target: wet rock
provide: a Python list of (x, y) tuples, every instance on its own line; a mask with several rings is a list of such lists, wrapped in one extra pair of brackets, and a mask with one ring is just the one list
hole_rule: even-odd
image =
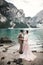
[(8, 61), (7, 64), (11, 64), (11, 61)]
[(21, 58), (17, 59), (16, 65), (17, 64), (21, 64), (22, 63), (22, 59)]
[(2, 44), (0, 46), (1, 47), (4, 45)]
[(15, 59), (12, 61), (16, 63), (17, 61), (17, 59)]
[(8, 49), (6, 47), (4, 51), (3, 49), (3, 52), (7, 52)]
[(4, 60), (5, 58), (6, 57), (1, 57), (1, 60)]
[(20, 63), (21, 61), (22, 63), (22, 59), (21, 58), (18, 59)]
[(0, 38), (0, 43), (12, 43), (12, 41), (7, 37), (2, 38), (4, 37)]
[(3, 50), (3, 52), (7, 52), (7, 50)]

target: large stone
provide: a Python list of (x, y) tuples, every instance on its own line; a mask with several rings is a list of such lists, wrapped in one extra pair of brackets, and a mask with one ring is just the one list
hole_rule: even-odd
[(9, 38), (5, 37), (0, 39), (0, 43), (12, 43), (12, 42)]

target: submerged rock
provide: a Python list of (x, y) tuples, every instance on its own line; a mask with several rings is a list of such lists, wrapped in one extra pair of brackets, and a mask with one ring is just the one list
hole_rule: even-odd
[(12, 43), (12, 41), (7, 37), (4, 37), (0, 38), (0, 43)]

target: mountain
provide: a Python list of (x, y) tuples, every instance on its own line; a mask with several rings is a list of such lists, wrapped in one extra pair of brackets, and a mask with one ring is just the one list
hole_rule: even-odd
[(38, 28), (43, 27), (43, 10), (40, 11), (40, 12), (36, 14), (37, 15), (33, 17), (31, 21), (31, 26), (34, 27)]
[(4, 0), (0, 0), (0, 28), (30, 28), (28, 27), (33, 28), (42, 28), (43, 26), (43, 10), (42, 10), (33, 17), (32, 18), (30, 17), (25, 17), (25, 14), (23, 10), (21, 9), (16, 9), (18, 8), (11, 3), (9, 3)]
[(28, 27), (30, 27), (31, 19), (33, 18), (29, 17), (25, 17), (25, 23), (26, 23)]
[[(15, 27), (19, 28), (24, 27), (22, 28), (27, 28), (28, 27), (27, 24), (24, 23), (25, 15), (23, 10), (21, 8), (20, 10), (15, 7), (17, 6), (12, 5), (14, 4), (9, 3), (4, 0), (0, 0), (0, 28), (10, 28), (11, 27), (15, 28)], [(22, 25), (22, 26), (21, 27), (21, 25)]]

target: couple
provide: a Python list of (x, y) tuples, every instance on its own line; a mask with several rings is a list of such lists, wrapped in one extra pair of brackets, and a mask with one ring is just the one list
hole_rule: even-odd
[(31, 52), (33, 51), (30, 51), (29, 45), (28, 40), (29, 42), (28, 35), (29, 31), (27, 29), (26, 31), (20, 30), (19, 36), (18, 37), (18, 41), (20, 44), (20, 50), (19, 48), (20, 58), (21, 58), (28, 61), (32, 61), (37, 57)]

